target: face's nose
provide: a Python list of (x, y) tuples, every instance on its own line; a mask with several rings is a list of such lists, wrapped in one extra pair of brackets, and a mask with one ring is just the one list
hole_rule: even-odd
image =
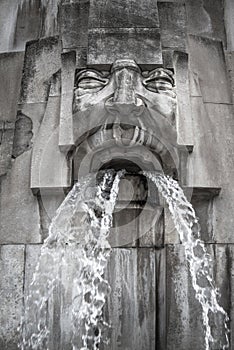
[(135, 88), (137, 79), (137, 72), (133, 70), (125, 68), (120, 69), (114, 72), (115, 86), (115, 91), (113, 97), (109, 98), (106, 102), (105, 106), (108, 111), (112, 114), (117, 115), (119, 114), (123, 116), (133, 114), (137, 116), (141, 114), (143, 110), (144, 105), (142, 100), (136, 96), (135, 92)]

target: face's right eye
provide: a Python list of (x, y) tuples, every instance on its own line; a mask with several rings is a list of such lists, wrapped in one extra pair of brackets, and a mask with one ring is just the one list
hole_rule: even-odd
[(85, 95), (83, 94), (98, 92), (108, 84), (109, 80), (101, 75), (99, 72), (90, 70), (86, 70), (81, 72), (76, 76), (75, 88), (76, 86), (76, 93), (79, 95)]

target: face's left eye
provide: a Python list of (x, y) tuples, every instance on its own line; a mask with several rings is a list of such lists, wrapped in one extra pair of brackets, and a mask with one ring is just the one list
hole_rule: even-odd
[(164, 93), (172, 97), (176, 96), (173, 90), (174, 83), (173, 74), (172, 72), (166, 69), (162, 68), (158, 68), (151, 72), (150, 72), (147, 78), (143, 80), (143, 84), (145, 88), (152, 92), (159, 93)]
[(80, 72), (76, 77), (75, 87), (76, 85), (76, 91), (78, 95), (83, 95), (89, 93), (96, 92), (100, 90), (108, 84), (109, 80), (101, 75), (101, 73), (94, 71), (89, 71), (88, 70)]

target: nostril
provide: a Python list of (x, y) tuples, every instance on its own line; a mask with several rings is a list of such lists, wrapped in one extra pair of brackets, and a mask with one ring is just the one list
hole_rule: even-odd
[(123, 115), (133, 113), (136, 115), (140, 115), (143, 111), (145, 105), (144, 104), (142, 100), (143, 99), (137, 98), (136, 97), (135, 102), (129, 102), (123, 101), (125, 102), (114, 101), (113, 98), (110, 98), (106, 101), (105, 106), (105, 107), (109, 113), (114, 114), (116, 114), (115, 115), (119, 113)]

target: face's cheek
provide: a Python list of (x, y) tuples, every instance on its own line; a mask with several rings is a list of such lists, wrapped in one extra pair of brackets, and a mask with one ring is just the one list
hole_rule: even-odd
[(104, 104), (106, 100), (112, 96), (113, 96), (114, 92), (114, 86), (113, 81), (110, 81), (105, 87), (97, 89), (85, 89), (87, 90), (76, 89), (74, 93), (74, 98), (73, 109), (76, 111), (80, 111), (91, 110), (96, 107), (94, 106), (97, 105)]

